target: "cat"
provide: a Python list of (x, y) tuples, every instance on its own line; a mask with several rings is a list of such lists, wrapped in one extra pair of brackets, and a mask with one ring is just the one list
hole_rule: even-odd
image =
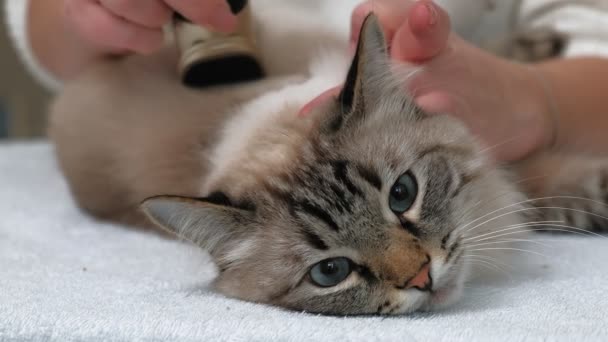
[[(180, 87), (174, 68), (176, 57), (171, 48), (153, 57), (138, 56), (103, 62), (67, 86), (52, 107), (49, 134), (56, 147), (57, 158), (80, 207), (98, 218), (145, 227), (161, 227), (207, 250), (219, 269), (212, 288), (225, 296), (297, 310), (327, 314), (401, 314), (421, 310), (436, 310), (453, 304), (461, 297), (465, 283), (482, 272), (473, 259), (510, 261), (510, 250), (528, 235), (530, 223), (564, 217), (564, 227), (574, 223), (583, 228), (603, 227), (596, 217), (567, 209), (580, 203), (563, 196), (555, 206), (550, 195), (571, 195), (554, 192), (569, 183), (573, 195), (603, 199), (606, 193), (604, 164), (593, 163), (589, 170), (578, 167), (576, 173), (565, 172), (539, 180), (533, 187), (522, 188), (514, 166), (507, 170), (492, 163), (483, 148), (460, 121), (448, 115), (428, 115), (406, 94), (389, 61), (385, 39), (376, 17), (371, 14), (365, 21), (353, 59), (340, 35), (292, 22), (299, 19), (282, 17), (291, 29), (302, 28), (297, 40), (292, 32), (261, 27), (260, 44), (269, 78), (257, 82), (212, 88), (200, 91)], [(343, 82), (341, 94), (301, 117), (298, 110), (318, 93)], [(556, 165), (567, 166), (565, 159), (549, 156), (530, 161), (525, 167), (541, 174)], [(525, 214), (538, 212), (527, 196), (543, 196), (552, 218), (537, 218)], [(604, 187), (590, 195), (585, 189), (595, 189), (595, 184), (580, 184), (590, 172)], [(607, 210), (595, 202), (581, 202), (585, 209), (600, 215)], [(318, 43), (326, 48), (321, 55), (309, 47)]]

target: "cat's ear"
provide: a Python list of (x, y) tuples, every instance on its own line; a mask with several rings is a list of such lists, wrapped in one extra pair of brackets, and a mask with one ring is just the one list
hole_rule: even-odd
[(201, 247), (213, 255), (221, 250), (229, 239), (236, 239), (242, 232), (246, 231), (245, 227), (252, 219), (254, 212), (246, 208), (239, 208), (232, 205), (226, 196), (220, 193), (216, 193), (207, 198), (199, 199), (169, 196), (154, 197), (144, 201), (141, 206), (142, 210), (150, 220), (162, 228), (174, 233), (179, 237), (188, 240)]
[(338, 119), (343, 123), (354, 118), (365, 114), (382, 93), (382, 86), (384, 79), (390, 75), (390, 67), (388, 49), (383, 30), (377, 17), (372, 13), (367, 16), (362, 26), (357, 47), (356, 52), (346, 78), (343, 89), (338, 98), (342, 118)]

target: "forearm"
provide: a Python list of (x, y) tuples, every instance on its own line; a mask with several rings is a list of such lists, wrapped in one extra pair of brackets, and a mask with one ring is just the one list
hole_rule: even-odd
[(546, 107), (555, 120), (554, 133), (554, 148), (571, 152), (599, 154), (608, 154), (608, 59), (596, 58), (573, 58), (544, 62), (536, 66), (547, 84), (550, 100), (555, 102)]
[(107, 53), (98, 49), (82, 38), (73, 30), (69, 28), (64, 16), (66, 15), (62, 0), (31, 0), (27, 15), (27, 30), (31, 48), (34, 55), (40, 65), (58, 80), (65, 81), (74, 77), (96, 59), (106, 57)]

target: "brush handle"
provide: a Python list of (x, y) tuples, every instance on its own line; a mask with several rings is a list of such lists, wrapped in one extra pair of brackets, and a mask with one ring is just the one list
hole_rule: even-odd
[(233, 33), (217, 32), (213, 28), (195, 24), (176, 11), (173, 16), (173, 28), (175, 40), (179, 53), (178, 70), (183, 83), (190, 87), (201, 87), (213, 85), (226, 84), (255, 80), (263, 77), (264, 73), (258, 59), (254, 35), (251, 26), (251, 13), (247, 0), (227, 0), (231, 11), (237, 16), (238, 24)]
[(238, 15), (247, 5), (248, 0), (227, 0), (228, 3), (231, 9), (231, 11), (234, 15)]

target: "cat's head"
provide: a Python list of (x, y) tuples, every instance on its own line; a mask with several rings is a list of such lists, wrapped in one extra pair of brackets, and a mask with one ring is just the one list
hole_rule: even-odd
[[(383, 33), (375, 17), (370, 15), (364, 24), (358, 48), (341, 94), (336, 100), (320, 109), (314, 126), (285, 163), (262, 174), (249, 175), (246, 160), (216, 185), (207, 198), (193, 199), (163, 196), (144, 201), (144, 210), (153, 221), (208, 250), (220, 270), (214, 286), (221, 293), (246, 300), (313, 312), (339, 314), (401, 313), (447, 305), (457, 299), (468, 276), (467, 245), (464, 239), (496, 227), (518, 222), (514, 215), (498, 218), (490, 223), (472, 220), (514, 203), (519, 197), (497, 170), (487, 165), (472, 138), (461, 124), (447, 116), (429, 116), (415, 106), (400, 84), (393, 79)], [(255, 178), (244, 185), (240, 180)]]

